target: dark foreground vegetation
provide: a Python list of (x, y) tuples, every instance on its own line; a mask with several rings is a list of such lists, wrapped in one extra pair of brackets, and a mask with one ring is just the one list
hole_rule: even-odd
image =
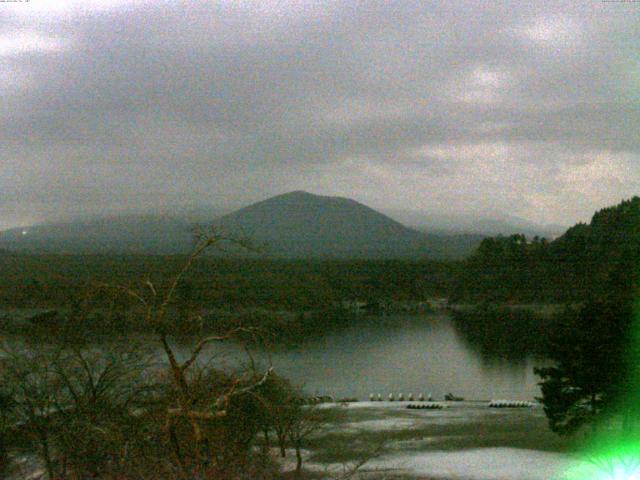
[[(2, 347), (0, 358), (0, 477), (24, 478), (41, 471), (47, 479), (238, 479), (282, 479), (279, 463), (274, 461), (273, 448), (284, 458), (289, 448), (295, 457), (294, 477), (302, 478), (302, 450), (309, 436), (322, 425), (323, 417), (306, 399), (303, 393), (277, 374), (271, 366), (257, 366), (248, 352), (246, 366), (231, 371), (201, 356), (209, 343), (260, 336), (263, 332), (248, 325), (218, 326), (222, 333), (193, 337), (185, 355), (180, 356), (172, 345), (180, 334), (174, 301), (195, 261), (209, 248), (217, 244), (218, 236), (201, 238), (194, 253), (162, 289), (157, 289), (152, 281), (147, 280), (138, 288), (115, 284), (101, 286), (96, 292), (110, 291), (114, 296), (129, 299), (136, 307), (127, 304), (128, 314), (134, 316), (155, 339), (160, 356), (135, 343), (128, 335), (115, 336), (109, 344), (98, 345), (82, 325), (101, 304), (89, 300), (76, 303), (63, 326), (43, 342), (27, 337)], [(183, 323), (198, 322), (198, 316), (186, 311)]]
[[(3, 350), (0, 397), (2, 404), (0, 438), (0, 465), (2, 477), (24, 478), (41, 469), (49, 479), (74, 479), (103, 478), (111, 479), (280, 478), (279, 469), (271, 452), (271, 447), (278, 448), (284, 455), (289, 447), (299, 455), (308, 435), (322, 425), (322, 416), (311, 406), (305, 405), (303, 395), (271, 370), (258, 372), (254, 367), (228, 373), (212, 366), (181, 364), (183, 371), (180, 378), (166, 365), (124, 339), (121, 347), (99, 347), (89, 344), (79, 344), (76, 340), (51, 346), (25, 349), (15, 348)], [(301, 458), (296, 469), (300, 475)]]

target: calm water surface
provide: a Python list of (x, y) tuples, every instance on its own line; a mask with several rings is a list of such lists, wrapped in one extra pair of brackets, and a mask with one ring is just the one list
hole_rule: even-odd
[[(432, 393), (434, 399), (441, 399), (448, 392), (470, 399), (483, 400), (497, 398), (531, 400), (540, 393), (533, 367), (538, 363), (530, 357), (516, 361), (484, 358), (460, 337), (448, 316), (443, 315), (425, 316), (397, 316), (364, 319), (352, 327), (326, 336), (292, 349), (271, 353), (271, 360), (277, 371), (311, 394), (327, 394), (336, 397), (356, 397), (362, 400), (368, 399), (369, 393), (380, 393), (386, 397), (390, 392), (407, 394)], [(228, 344), (215, 344), (205, 354), (214, 355), (218, 361), (233, 365), (246, 360), (246, 355), (239, 347)], [(263, 353), (255, 353), (256, 359), (266, 364), (269, 358)]]

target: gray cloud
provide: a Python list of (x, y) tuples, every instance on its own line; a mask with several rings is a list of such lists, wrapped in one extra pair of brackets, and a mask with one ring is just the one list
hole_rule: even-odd
[(640, 6), (632, 3), (517, 2), (331, 1), (173, 1), (61, 2), (52, 11), (45, 2), (0, 5), (0, 121), (0, 227), (83, 212), (151, 207), (155, 205), (214, 203), (237, 205), (295, 188), (354, 197), (375, 207), (459, 213), (489, 210), (527, 217), (538, 222), (570, 223), (587, 219), (593, 210), (638, 192), (640, 185), (640, 66), (635, 49), (640, 39)]

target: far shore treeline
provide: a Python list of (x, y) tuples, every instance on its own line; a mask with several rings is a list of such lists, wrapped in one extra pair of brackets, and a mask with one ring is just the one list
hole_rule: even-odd
[(485, 239), (470, 258), (462, 262), (463, 268), (457, 269), (451, 295), (453, 300), (528, 303), (539, 301), (552, 302), (582, 302), (586, 297), (606, 295), (636, 285), (640, 263), (640, 197), (635, 197), (614, 206), (596, 212), (589, 224), (580, 223), (570, 228), (560, 237), (552, 242), (539, 238), (528, 239), (521, 235)]

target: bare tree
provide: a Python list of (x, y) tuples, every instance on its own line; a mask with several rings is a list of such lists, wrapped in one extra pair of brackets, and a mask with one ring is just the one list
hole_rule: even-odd
[(338, 467), (332, 468), (328, 468), (324, 471), (327, 477), (333, 480), (350, 480), (356, 476), (368, 462), (382, 455), (386, 441), (383, 440), (371, 448), (361, 452), (357, 459), (355, 461), (343, 463)]
[(288, 436), (295, 450), (296, 458), (296, 478), (300, 478), (302, 470), (302, 452), (305, 442), (308, 438), (322, 429), (325, 425), (322, 417), (316, 406), (312, 405), (302, 405), (298, 404), (294, 406), (293, 420), (291, 423)]
[[(217, 421), (226, 416), (232, 399), (250, 393), (264, 384), (273, 372), (271, 367), (265, 370), (260, 377), (249, 383), (238, 377), (225, 390), (209, 401), (205, 402), (195, 394), (190, 384), (190, 373), (206, 346), (212, 343), (227, 341), (241, 334), (256, 335), (256, 329), (239, 326), (221, 334), (206, 336), (197, 341), (185, 359), (180, 360), (169, 339), (177, 331), (170, 317), (170, 308), (183, 281), (193, 267), (195, 262), (209, 250), (214, 249), (225, 251), (230, 247), (253, 251), (257, 250), (248, 238), (227, 234), (214, 227), (204, 231), (195, 232), (195, 248), (166, 291), (162, 292), (149, 280), (145, 281), (144, 288), (140, 291), (127, 287), (114, 287), (130, 296), (143, 308), (143, 320), (155, 333), (167, 360), (172, 381), (176, 392), (175, 405), (167, 409), (165, 426), (173, 451), (186, 479), (195, 471), (203, 471), (211, 463), (211, 455), (206, 455), (205, 448), (213, 446), (204, 437), (204, 425)], [(190, 428), (190, 449), (193, 453), (193, 461), (189, 461), (182, 448), (177, 430), (179, 422), (186, 422)]]
[(11, 430), (14, 443), (33, 446), (49, 478), (90, 478), (102, 476), (122, 466), (129, 458), (123, 451), (128, 442), (141, 438), (134, 413), (149, 386), (143, 374), (146, 365), (138, 353), (111, 349), (107, 351), (100, 348), (61, 344), (46, 346), (42, 345), (37, 349), (5, 349), (0, 379), (7, 392), (7, 400), (11, 405)]
[[(10, 386), (5, 384), (0, 384), (0, 479), (4, 478), (7, 474), (10, 466), (9, 451), (9, 436), (10, 436), (13, 423), (13, 411), (15, 406), (10, 389)], [(0, 364), (0, 373), (2, 367)]]
[(3, 355), (2, 382), (11, 389), (15, 425), (20, 425), (20, 434), (30, 444), (34, 446), (50, 479), (56, 478), (59, 472), (56, 460), (55, 439), (59, 425), (58, 420), (54, 414), (58, 397), (60, 393), (60, 385), (57, 380), (53, 364), (57, 353), (46, 350), (37, 352), (19, 351), (4, 348)]
[(133, 442), (140, 442), (140, 436), (136, 429), (139, 424), (136, 412), (143, 404), (148, 393), (159, 388), (145, 373), (151, 364), (147, 356), (136, 349), (123, 349), (112, 347), (107, 350), (73, 345), (62, 350), (53, 364), (54, 371), (62, 389), (56, 400), (56, 412), (61, 424), (57, 438), (58, 447), (65, 466), (78, 476), (98, 477), (121, 469), (132, 460), (127, 453), (127, 447)]

